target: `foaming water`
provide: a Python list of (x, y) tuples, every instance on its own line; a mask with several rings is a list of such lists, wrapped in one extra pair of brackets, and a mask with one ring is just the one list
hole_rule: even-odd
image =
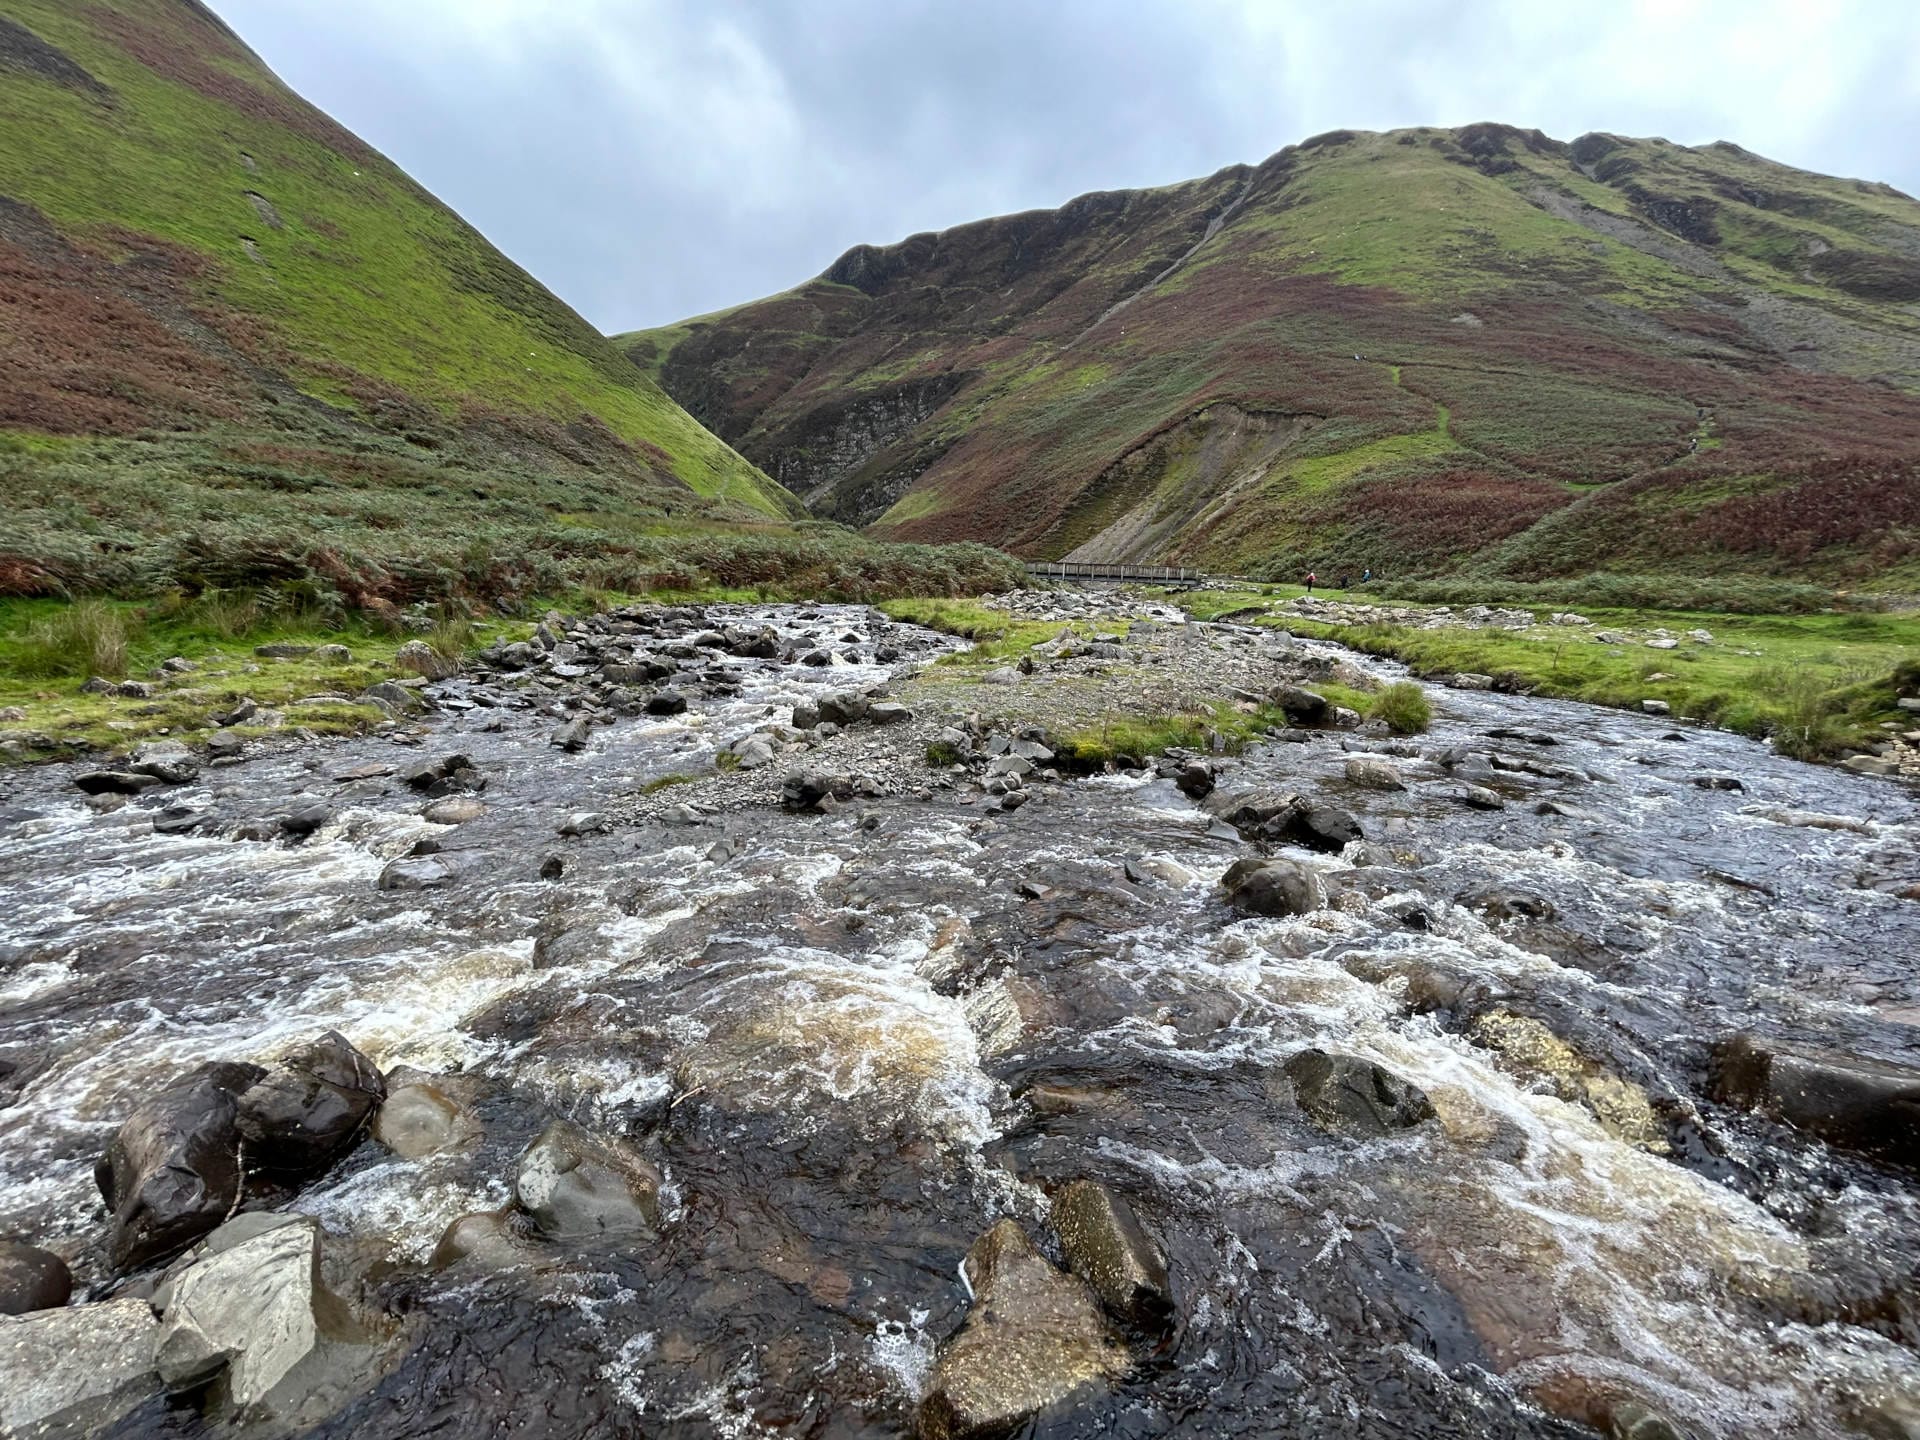
[[(1920, 1059), (1920, 908), (1896, 893), (1920, 873), (1914, 802), (1895, 787), (1789, 763), (1741, 739), (1565, 704), (1448, 691), (1421, 752), (1490, 751), (1504, 811), (1468, 812), (1423, 780), (1388, 794), (1348, 786), (1338, 737), (1262, 748), (1229, 763), (1226, 783), (1290, 787), (1351, 808), (1393, 855), (1312, 856), (1333, 903), (1304, 919), (1254, 919), (1226, 909), (1216, 882), (1250, 848), (1163, 781), (1113, 775), (1035, 791), (1017, 813), (898, 798), (825, 818), (762, 812), (640, 826), (567, 842), (564, 880), (537, 878), (559, 819), (704, 759), (820, 689), (877, 683), (876, 621), (858, 607), (715, 612), (772, 625), (785, 642), (853, 634), (829, 667), (748, 665), (737, 693), (674, 718), (620, 721), (566, 757), (545, 743), (552, 721), (511, 709), (450, 718), (426, 749), (470, 753), (490, 781), (480, 819), (436, 827), (397, 781), (328, 777), (413, 753), (375, 739), (265, 757), (166, 795), (222, 817), (206, 835), (156, 834), (147, 802), (95, 816), (52, 771), (25, 777), (0, 881), (0, 1051), (19, 1062), (17, 1102), (0, 1112), (0, 1226), (63, 1250), (87, 1286), (105, 1283), (89, 1169), (112, 1127), (148, 1089), (205, 1058), (262, 1059), (331, 1026), (379, 1061), (453, 1077), (475, 1121), (473, 1142), (416, 1162), (368, 1143), (293, 1201), (377, 1271), (370, 1296), (417, 1319), (415, 1348), (379, 1389), (314, 1432), (330, 1436), (907, 1434), (938, 1348), (968, 1307), (960, 1256), (1001, 1215), (1038, 1226), (1050, 1185), (1089, 1175), (1121, 1191), (1170, 1251), (1182, 1320), (1163, 1350), (1103, 1397), (1046, 1424), (1045, 1435), (1570, 1436), (1635, 1402), (1709, 1437), (1879, 1435), (1920, 1383), (1908, 1322), (1920, 1213), (1911, 1183), (1705, 1098), (1710, 1043), (1750, 1025), (1897, 1061)], [(658, 1239), (610, 1250), (542, 1248), (498, 1273), (421, 1268), (452, 1217), (506, 1204), (518, 1152), (555, 1114), (642, 1146), (666, 1178)], [(1387, 1140), (1341, 1140), (1307, 1123), (1278, 1067), (1307, 1045), (1373, 1060), (1426, 1091), (1438, 1120)], [(1575, 1086), (1483, 1044), (1470, 1023), (1486, 1013), (1530, 1016), (1646, 1104), (1671, 1144), (1618, 1136)], [(381, 869), (431, 836), (456, 877), (444, 890), (380, 892)], [(295, 803), (327, 802), (331, 821), (297, 847), (224, 838)], [(204, 1434), (198, 1419), (146, 1410), (122, 1434)], [(1556, 746), (1484, 735), (1504, 726), (1553, 735)], [(1700, 788), (1700, 775), (1739, 777), (1739, 791)]]

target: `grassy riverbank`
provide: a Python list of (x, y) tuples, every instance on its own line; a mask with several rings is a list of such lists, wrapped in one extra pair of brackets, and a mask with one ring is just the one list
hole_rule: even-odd
[[(287, 726), (322, 733), (357, 733), (388, 718), (385, 712), (356, 698), (379, 681), (410, 678), (394, 659), (402, 644), (419, 638), (450, 659), (498, 639), (524, 638), (544, 611), (583, 612), (620, 604), (863, 600), (1007, 587), (1021, 575), (1015, 562), (985, 547), (880, 545), (828, 526), (785, 533), (715, 535), (677, 550), (675, 562), (632, 588), (577, 587), (516, 601), (518, 616), (483, 613), (457, 596), (402, 611), (391, 605), (346, 608), (297, 585), (166, 593), (156, 598), (0, 599), (0, 765), (118, 749), (158, 735), (194, 739), (217, 728), (213, 717), (250, 698), (263, 718), (237, 727), (243, 735)], [(261, 645), (308, 647), (306, 655), (257, 655)]]
[[(1551, 610), (1533, 609), (1537, 623), (1525, 629), (1422, 628), (1421, 623), (1354, 622), (1295, 613), (1286, 603), (1303, 593), (1293, 587), (1263, 587), (1257, 590), (1201, 592), (1181, 598), (1202, 619), (1228, 614), (1403, 661), (1419, 675), (1486, 674), (1504, 688), (1635, 709), (1647, 700), (1664, 701), (1674, 715), (1773, 740), (1782, 752), (1808, 759), (1830, 758), (1885, 737), (1884, 722), (1911, 729), (1915, 718), (1898, 710), (1895, 699), (1920, 687), (1920, 613), (1910, 611), (1761, 614), (1617, 607), (1580, 610), (1591, 625), (1547, 624)], [(1361, 594), (1319, 592), (1321, 597), (1429, 614), (1433, 609)], [(1648, 647), (1662, 633), (1678, 642), (1672, 649)], [(1698, 630), (1712, 637), (1704, 642), (1686, 637)], [(1597, 639), (1602, 633), (1621, 637), (1616, 644)]]

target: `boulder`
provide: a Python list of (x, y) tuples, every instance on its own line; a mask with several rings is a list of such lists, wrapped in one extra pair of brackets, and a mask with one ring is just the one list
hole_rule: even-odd
[(812, 730), (820, 724), (821, 718), (818, 707), (810, 703), (803, 702), (792, 707), (791, 723), (796, 730)]
[(1010, 1433), (1035, 1415), (1104, 1380), (1123, 1375), (1129, 1367), (1129, 1354), (1113, 1335), (1086, 1283), (1057, 1269), (1040, 1254), (1016, 1221), (1002, 1220), (972, 1245), (963, 1263), (974, 1299), (963, 1328), (942, 1348), (919, 1416), (923, 1440), (981, 1440)]
[(255, 656), (266, 658), (300, 658), (312, 656), (315, 647), (305, 644), (289, 642), (272, 642), (258, 645), (254, 649)]
[(137, 773), (150, 775), (167, 784), (187, 784), (198, 778), (201, 768), (199, 760), (182, 745), (175, 743), (158, 743), (139, 746), (129, 758), (127, 768)]
[(443, 861), (427, 856), (397, 858), (382, 869), (376, 887), (383, 892), (411, 892), (443, 887), (453, 882), (454, 876), (452, 868)]
[(877, 726), (883, 726), (911, 721), (913, 714), (910, 708), (897, 702), (881, 701), (870, 705), (867, 712), (868, 721)]
[(220, 1224), (237, 1204), (242, 1186), (237, 1098), (267, 1074), (260, 1066), (214, 1061), (183, 1075), (142, 1102), (119, 1128), (95, 1167), (95, 1178), (112, 1216), (108, 1242), (109, 1260), (116, 1270), (127, 1271), (179, 1252)]
[(1096, 1182), (1078, 1179), (1053, 1196), (1050, 1219), (1069, 1267), (1091, 1285), (1111, 1314), (1128, 1323), (1148, 1332), (1163, 1329), (1172, 1316), (1173, 1304), (1166, 1257), (1157, 1243), (1143, 1230), (1127, 1202)]
[(1292, 721), (1302, 724), (1319, 724), (1328, 717), (1330, 706), (1326, 698), (1317, 692), (1295, 685), (1283, 685), (1270, 692), (1269, 699)]
[(15, 1316), (65, 1306), (71, 1297), (72, 1277), (64, 1260), (51, 1252), (19, 1241), (0, 1239), (0, 1316)]
[(248, 1227), (232, 1245), (209, 1244), (206, 1254), (170, 1280), (153, 1356), (161, 1377), (170, 1388), (183, 1389), (216, 1381), (214, 1407), (237, 1415), (299, 1425), (317, 1422), (373, 1374), (380, 1336), (361, 1323), (320, 1277), (320, 1226), (301, 1216), (270, 1227)]
[(1451, 688), (1470, 691), (1490, 691), (1493, 687), (1493, 676), (1472, 672), (1461, 672), (1448, 677), (1445, 683)]
[(304, 1176), (320, 1172), (353, 1145), (387, 1092), (380, 1069), (336, 1031), (331, 1030), (286, 1055), (277, 1067), (238, 1097), (237, 1129), (245, 1143), (248, 1163), (269, 1171)]
[(745, 738), (733, 746), (730, 752), (735, 758), (738, 769), (751, 770), (764, 767), (774, 762), (775, 754), (772, 743), (765, 736), (753, 735)]
[(546, 1237), (557, 1239), (577, 1239), (626, 1234), (652, 1235), (659, 1222), (660, 1171), (627, 1144), (589, 1134), (563, 1121), (555, 1121), (532, 1143), (521, 1158), (514, 1184), (514, 1200)]
[(463, 824), (479, 818), (486, 813), (486, 806), (478, 800), (469, 796), (452, 796), (432, 802), (422, 812), (422, 818), (434, 824), (453, 826)]
[(424, 708), (426, 702), (416, 692), (393, 681), (383, 681), (368, 688), (361, 693), (360, 700), (365, 703), (374, 704), (395, 715), (402, 715)]
[(353, 656), (348, 646), (336, 643), (320, 645), (313, 651), (313, 658), (317, 661), (328, 664), (351, 664)]
[(1345, 775), (1349, 782), (1371, 789), (1384, 790), (1404, 790), (1406, 786), (1398, 770), (1388, 761), (1372, 755), (1353, 755), (1345, 762)]
[(843, 726), (852, 724), (867, 716), (871, 705), (866, 697), (856, 692), (832, 692), (821, 696), (817, 702), (817, 713), (821, 721)]
[(1202, 800), (1215, 789), (1216, 779), (1213, 767), (1205, 761), (1193, 760), (1181, 767), (1175, 777), (1175, 785), (1182, 793), (1195, 800)]
[(415, 639), (404, 643), (396, 652), (393, 663), (397, 667), (432, 681), (447, 679), (459, 672), (459, 663), (443, 656), (424, 640)]
[(1920, 1069), (1741, 1033), (1722, 1041), (1713, 1052), (1712, 1091), (1717, 1100), (1760, 1111), (1841, 1148), (1871, 1154), (1911, 1168), (1920, 1168)]
[(1436, 1115), (1425, 1093), (1376, 1063), (1356, 1057), (1309, 1048), (1292, 1055), (1282, 1068), (1303, 1111), (1321, 1128), (1359, 1138), (1375, 1138), (1416, 1126)]
[(372, 1127), (373, 1139), (403, 1158), (417, 1159), (456, 1147), (477, 1132), (477, 1126), (446, 1091), (430, 1081), (420, 1080), (394, 1086), (376, 1112)]
[(102, 769), (80, 773), (74, 777), (74, 784), (88, 795), (116, 794), (127, 795), (136, 794), (164, 783), (156, 776), (124, 769)]
[(676, 690), (664, 689), (647, 698), (644, 708), (647, 715), (659, 717), (677, 716), (685, 713), (688, 708), (688, 702), (684, 694)]
[(549, 737), (549, 743), (568, 753), (577, 753), (585, 748), (591, 735), (592, 723), (589, 718), (579, 717), (568, 721), (556, 729)]
[(612, 822), (600, 812), (574, 812), (556, 829), (559, 836), (566, 838), (576, 838), (611, 832)]
[(124, 1298), (102, 1303), (42, 1311), (16, 1319), (0, 1320), (0, 1435), (21, 1440), (99, 1434), (162, 1390), (154, 1361), (154, 1340), (158, 1327), (145, 1300)]
[(1233, 904), (1256, 914), (1271, 916), (1295, 916), (1307, 914), (1324, 906), (1324, 896), (1319, 879), (1309, 867), (1288, 858), (1264, 859), (1248, 858), (1236, 862), (1226, 873), (1221, 882)]
[(1670, 706), (1668, 702), (1655, 699), (1643, 699), (1640, 706), (1643, 713), (1656, 716), (1665, 716), (1670, 714)]
[(1350, 843), (1364, 838), (1364, 833), (1358, 821), (1348, 811), (1330, 806), (1302, 804), (1292, 807), (1265, 828), (1272, 836), (1310, 849), (1337, 854)]
[(800, 811), (822, 809), (830, 809), (837, 800), (850, 797), (854, 791), (851, 781), (845, 776), (830, 776), (815, 772), (792, 772), (783, 780), (780, 803), (787, 809)]

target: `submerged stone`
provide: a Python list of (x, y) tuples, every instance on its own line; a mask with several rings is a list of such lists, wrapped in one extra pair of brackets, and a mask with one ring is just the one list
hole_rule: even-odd
[(1360, 1058), (1309, 1048), (1296, 1053), (1282, 1067), (1304, 1112), (1321, 1128), (1361, 1138), (1376, 1138), (1416, 1126), (1436, 1115), (1426, 1093), (1376, 1063)]
[(514, 1199), (548, 1238), (575, 1239), (612, 1235), (653, 1233), (659, 1222), (660, 1173), (649, 1161), (621, 1142), (590, 1134), (563, 1121), (555, 1121), (531, 1144), (520, 1160), (514, 1186)]

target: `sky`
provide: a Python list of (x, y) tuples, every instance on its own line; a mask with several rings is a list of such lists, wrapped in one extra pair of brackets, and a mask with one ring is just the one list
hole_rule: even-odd
[(323, 0), (212, 0), (220, 12), (288, 83), (393, 159), (598, 326), (612, 332), (660, 324), (779, 292), (819, 273), (849, 247), (1069, 200), (1082, 192), (1172, 183), (1250, 161), (1322, 131), (1505, 121), (1567, 140), (1594, 129), (1694, 144), (1723, 138), (1788, 164), (1920, 190), (1920, 5), (1907, 0), (1301, 0)]

